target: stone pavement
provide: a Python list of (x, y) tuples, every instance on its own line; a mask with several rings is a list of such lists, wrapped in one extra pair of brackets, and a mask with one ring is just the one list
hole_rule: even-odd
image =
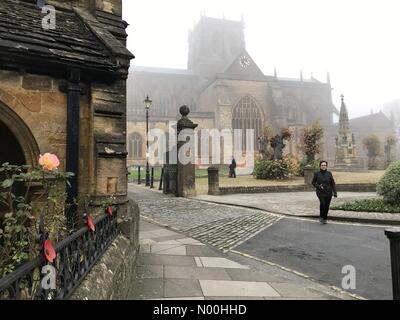
[(355, 297), (347, 293), (288, 271), (280, 267), (272, 265), (241, 255), (233, 253), (223, 253), (181, 233), (177, 232), (142, 219), (140, 226), (140, 241), (141, 245), (135, 281), (130, 299), (155, 299), (214, 300), (222, 300), (249, 299), (253, 300), (274, 299), (310, 299), (314, 300), (331, 299), (354, 299)]
[[(319, 202), (314, 192), (286, 192), (284, 193), (269, 193), (247, 194), (240, 194), (216, 196), (206, 195), (200, 195), (192, 199), (206, 201), (209, 203), (216, 203), (256, 209), (278, 214), (301, 217), (312, 218), (319, 218)], [(336, 210), (329, 210), (329, 218), (333, 220), (339, 220), (352, 222), (390, 224), (400, 224), (400, 214), (386, 213), (360, 212)], [(347, 201), (376, 197), (376, 193), (362, 192), (341, 192), (336, 199), (332, 199), (332, 205)]]

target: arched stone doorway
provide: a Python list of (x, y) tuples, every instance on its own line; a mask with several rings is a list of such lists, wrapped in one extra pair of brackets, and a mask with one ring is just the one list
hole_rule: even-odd
[[(12, 110), (2, 103), (0, 101), (0, 165), (4, 163), (9, 163), (12, 165), (29, 165), (33, 167), (37, 166), (39, 154), (39, 149), (35, 140), (32, 134), (27, 126), (19, 116)], [(25, 186), (16, 184), (13, 193), (17, 195), (23, 195), (25, 191)], [(4, 207), (0, 205), (0, 223), (2, 219), (2, 211), (4, 214)], [(1, 172), (0, 175), (0, 182), (5, 178)]]
[(26, 160), (22, 148), (14, 135), (4, 123), (0, 121), (0, 151), (1, 149), (0, 156), (0, 165), (4, 163), (9, 163), (13, 165), (22, 165), (26, 164)]
[[(32, 167), (36, 167), (38, 163), (38, 159), (40, 154), (39, 148), (35, 139), (29, 128), (21, 118), (11, 109), (0, 101), (0, 125), (1, 135), (0, 144), (1, 148), (0, 157), (0, 164), (4, 162), (9, 162), (13, 164), (11, 161), (18, 161), (14, 164), (26, 164)], [(10, 161), (1, 161), (4, 159), (10, 159)], [(3, 139), (3, 132), (5, 137)]]
[(234, 108), (232, 114), (232, 129), (242, 129), (242, 147), (244, 152), (246, 149), (246, 129), (254, 129), (254, 148), (258, 151), (258, 146), (257, 139), (261, 136), (263, 129), (263, 121), (264, 117), (262, 111), (258, 106), (254, 98), (247, 96), (241, 98)]

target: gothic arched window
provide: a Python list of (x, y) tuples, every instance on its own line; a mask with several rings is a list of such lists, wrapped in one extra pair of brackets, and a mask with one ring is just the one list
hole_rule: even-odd
[(258, 107), (254, 99), (249, 96), (244, 96), (238, 103), (234, 108), (232, 114), (232, 129), (242, 129), (242, 147), (244, 151), (246, 148), (246, 129), (254, 129), (254, 148), (258, 151), (258, 137), (260, 137), (262, 133), (263, 118), (262, 113)]
[(128, 146), (129, 144), (129, 154), (131, 159), (141, 159), (142, 157), (142, 145), (143, 143), (141, 135), (139, 133), (133, 132), (129, 137)]

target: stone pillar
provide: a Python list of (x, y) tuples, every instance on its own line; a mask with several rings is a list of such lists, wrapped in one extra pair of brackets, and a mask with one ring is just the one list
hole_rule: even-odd
[(311, 185), (314, 173), (314, 168), (312, 166), (308, 165), (306, 165), (304, 169), (304, 176), (305, 184), (310, 185)]
[[(176, 197), (190, 197), (196, 195), (195, 180), (195, 164), (194, 143), (194, 130), (197, 126), (186, 116), (191, 112), (187, 106), (182, 106), (180, 109), (181, 119), (177, 123), (177, 136), (178, 134), (177, 145), (178, 156), (177, 163), (177, 184)], [(181, 156), (184, 154), (186, 159), (190, 159), (188, 163), (182, 162)], [(178, 141), (186, 137), (186, 141)]]
[(390, 242), (391, 269), (392, 273), (392, 277), (393, 299), (396, 300), (400, 300), (400, 228), (396, 227), (396, 228), (385, 229), (385, 234), (388, 238)]
[(216, 167), (210, 167), (207, 169), (208, 173), (208, 194), (211, 195), (219, 195), (219, 169)]

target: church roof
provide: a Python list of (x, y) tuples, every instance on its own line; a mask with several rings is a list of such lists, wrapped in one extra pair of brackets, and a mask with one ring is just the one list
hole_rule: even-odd
[[(129, 66), (129, 60), (134, 57), (123, 45), (120, 41), (113, 37), (94, 17), (80, 9), (74, 9), (56, 8), (56, 26), (54, 30), (42, 28), (42, 20), (44, 16), (36, 4), (22, 1), (0, 0), (0, 62), (2, 66), (14, 68), (23, 66), (44, 72), (52, 72), (54, 67), (72, 67), (101, 72), (114, 73)], [(115, 57), (123, 57), (126, 61), (121, 65)]]
[[(368, 131), (372, 132), (379, 131), (389, 131), (394, 130), (394, 125), (392, 121), (382, 112), (375, 113), (355, 118), (349, 120), (350, 131), (355, 131), (359, 132)], [(335, 123), (333, 127), (337, 128), (339, 124)]]
[(379, 113), (375, 113), (368, 115), (352, 119), (349, 121), (352, 129), (367, 129), (372, 131), (378, 129), (383, 129), (390, 130), (394, 125), (392, 121), (382, 112), (377, 112)]
[(179, 75), (183, 75), (194, 76), (194, 75), (190, 70), (184, 69), (164, 68), (157, 67), (137, 66), (132, 66), (130, 70), (132, 72), (142, 72), (149, 73), (164, 74)]

